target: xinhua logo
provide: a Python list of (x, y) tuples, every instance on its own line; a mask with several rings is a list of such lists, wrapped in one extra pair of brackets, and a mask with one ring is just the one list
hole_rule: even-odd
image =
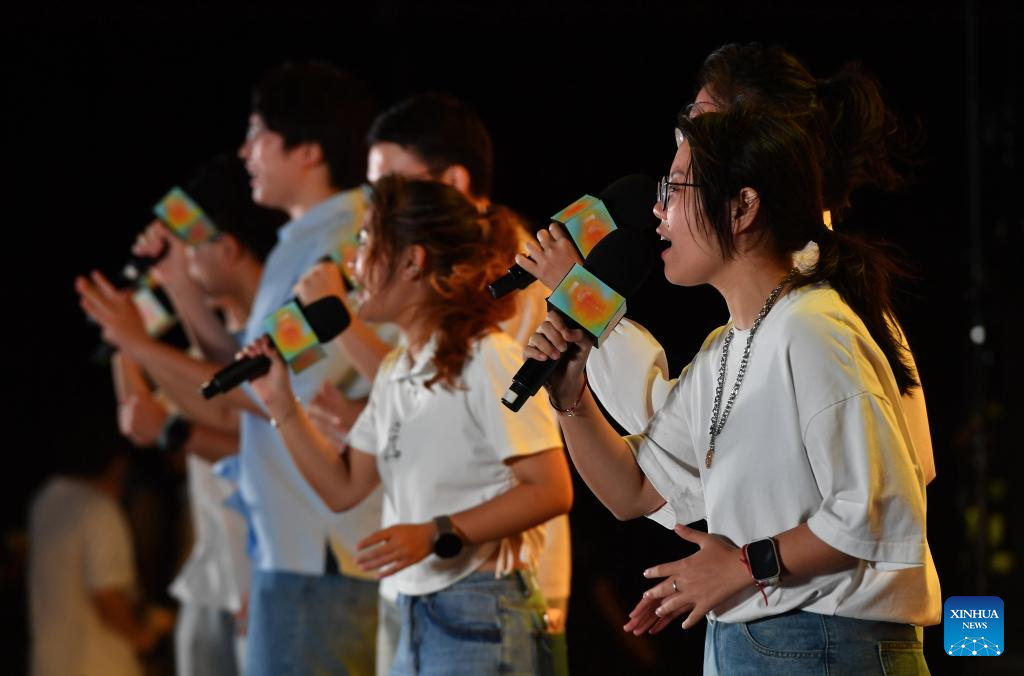
[(953, 596), (945, 600), (943, 620), (945, 651), (950, 656), (998, 656), (1004, 652), (1004, 603), (998, 596)]

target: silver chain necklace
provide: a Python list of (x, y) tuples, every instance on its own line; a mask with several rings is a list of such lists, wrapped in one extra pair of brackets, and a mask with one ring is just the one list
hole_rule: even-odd
[(736, 379), (724, 410), (720, 411), (730, 347), (736, 330), (732, 325), (725, 339), (719, 370), (710, 427), (710, 444), (705, 459), (705, 469), (711, 469), (714, 457), (716, 438), (723, 430), (736, 398), (747, 368), (753, 339), (761, 323), (772, 308), (784, 287), (791, 281), (797, 272), (797, 268), (792, 268), (779, 284), (772, 290), (755, 320), (748, 335)]

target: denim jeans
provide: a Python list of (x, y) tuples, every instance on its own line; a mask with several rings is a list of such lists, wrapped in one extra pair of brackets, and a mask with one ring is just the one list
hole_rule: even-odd
[(373, 676), (378, 589), (377, 583), (339, 575), (308, 575), (284, 572), (253, 570), (248, 616), (248, 636), (245, 670), (246, 676), (305, 676), (309, 675), (354, 676)]
[(909, 676), (929, 673), (923, 656), (920, 630), (911, 625), (828, 616), (802, 611), (793, 611), (780, 615), (745, 623), (708, 622), (705, 645), (704, 676), (814, 676), (847, 676)]
[(441, 591), (420, 596), (399, 595), (402, 624), (398, 648), (391, 672), (392, 676), (488, 676), (494, 674), (511, 674), (532, 675), (538, 673), (545, 603), (531, 576), (517, 573), (497, 580), (492, 572), (477, 572)]

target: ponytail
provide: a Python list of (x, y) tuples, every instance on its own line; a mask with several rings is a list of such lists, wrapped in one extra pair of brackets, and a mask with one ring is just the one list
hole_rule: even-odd
[(895, 317), (891, 294), (895, 281), (908, 276), (895, 251), (889, 246), (868, 240), (864, 236), (833, 231), (822, 226), (820, 234), (815, 238), (819, 248), (818, 262), (809, 274), (798, 276), (795, 285), (799, 287), (825, 281), (863, 321), (871, 336), (886, 357), (901, 394), (905, 394), (911, 389), (920, 385), (909, 357), (909, 350), (904, 341)]
[(817, 81), (816, 93), (826, 117), (822, 137), (824, 146), (823, 169), (823, 200), (838, 221), (850, 204), (850, 194), (859, 187), (868, 186), (887, 191), (900, 189), (908, 180), (893, 163), (912, 164), (918, 140), (911, 140), (893, 112), (886, 107), (882, 99), (877, 82), (863, 71), (859, 64), (849, 63), (831, 77)]

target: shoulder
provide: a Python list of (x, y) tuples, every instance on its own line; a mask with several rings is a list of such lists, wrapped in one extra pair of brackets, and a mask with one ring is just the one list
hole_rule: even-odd
[(488, 373), (513, 371), (519, 368), (523, 361), (523, 347), (513, 338), (503, 331), (493, 331), (476, 340), (471, 347), (469, 358), (464, 368), (464, 372), (467, 377), (471, 377), (476, 374)]
[(890, 390), (893, 379), (887, 360), (861, 319), (840, 297), (838, 293), (825, 284), (795, 290), (792, 300), (781, 309), (776, 330), (780, 336), (779, 344), (795, 378), (805, 383), (817, 383), (840, 397), (865, 392), (884, 394)]

